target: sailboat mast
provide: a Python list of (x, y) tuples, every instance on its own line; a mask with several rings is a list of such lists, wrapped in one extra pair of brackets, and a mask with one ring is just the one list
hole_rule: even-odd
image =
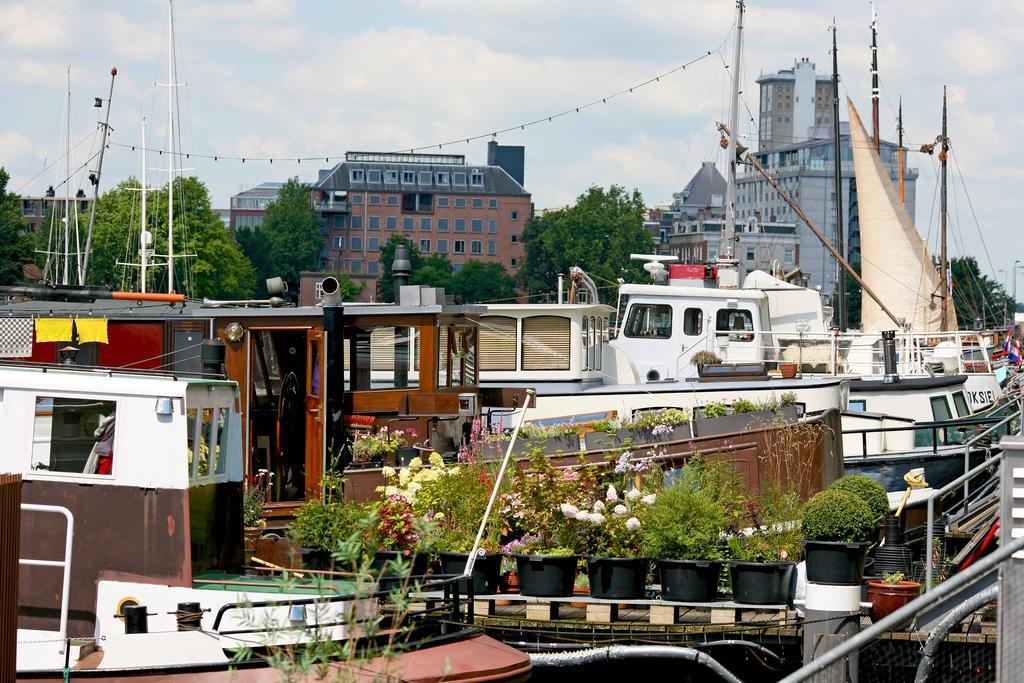
[[(90, 212), (85, 250), (81, 271), (81, 278), (80, 285), (84, 285), (87, 277), (92, 241), (92, 237), (99, 191), (99, 184), (102, 171), (106, 141), (109, 130), (109, 120), (112, 103), (112, 95), (114, 83), (117, 73), (116, 66), (111, 71), (110, 88), (107, 101), (107, 108), (104, 122), (100, 124), (102, 128), (101, 144), (99, 152), (98, 166), (95, 175), (91, 175), (90, 179), (93, 185), (93, 200), (90, 208)], [(99, 105), (99, 99), (96, 104)]]
[(898, 132), (898, 154), (899, 168), (898, 172), (900, 201), (905, 204), (904, 167), (903, 129), (902, 116), (902, 97), (900, 96), (899, 101), (897, 134)]
[(872, 14), (872, 21), (871, 25), (872, 41), (871, 45), (872, 57), (872, 65), (871, 69), (872, 77), (872, 110), (873, 136), (876, 152), (880, 152), (879, 96), (878, 68), (877, 53), (877, 19), (873, 3), (871, 4)]
[(148, 263), (147, 254), (147, 202), (146, 195), (148, 190), (146, 174), (147, 166), (146, 116), (144, 114), (141, 119), (142, 139), (141, 151), (142, 155), (141, 188), (141, 214), (140, 237), (140, 292), (145, 293), (147, 286), (147, 267)]
[(70, 257), (70, 210), (71, 202), (70, 198), (71, 174), (70, 123), (71, 92), (70, 71), (70, 65), (67, 69), (67, 109), (65, 158), (66, 162), (65, 193), (63, 228), (64, 256), (64, 268), (60, 284), (69, 285)]
[[(833, 92), (833, 137), (835, 216), (836, 225), (835, 236), (836, 248), (842, 259), (846, 259), (846, 253), (843, 226), (842, 195), (842, 166), (838, 86), (839, 82), (837, 52), (837, 28), (834, 18), (832, 27), (833, 37), (832, 55), (833, 59), (832, 88)], [(836, 321), (840, 331), (846, 331), (848, 318), (846, 307), (846, 279), (844, 270), (837, 258), (836, 269)]]
[(940, 261), (941, 303), (941, 324), (943, 331), (948, 330), (948, 309), (949, 293), (947, 247), (947, 160), (949, 147), (947, 133), (947, 106), (946, 89), (944, 85), (943, 94), (942, 123), (940, 160), (941, 168), (940, 203), (941, 233)]
[(175, 150), (174, 141), (173, 114), (175, 78), (174, 65), (173, 0), (168, 0), (168, 110), (167, 114), (168, 122), (168, 148), (169, 171), (168, 194), (168, 293), (174, 293), (174, 246), (173, 239), (174, 223), (173, 194), (174, 172), (174, 154)]
[(736, 174), (737, 166), (735, 133), (738, 127), (738, 120), (740, 64), (742, 47), (742, 39), (744, 4), (744, 0), (737, 0), (736, 34), (732, 67), (732, 78), (733, 84), (729, 123), (730, 129), (735, 134), (729, 136), (727, 150), (728, 167), (727, 174), (726, 203), (726, 212), (719, 252), (720, 257), (732, 259), (735, 235), (737, 211), (736, 186)]

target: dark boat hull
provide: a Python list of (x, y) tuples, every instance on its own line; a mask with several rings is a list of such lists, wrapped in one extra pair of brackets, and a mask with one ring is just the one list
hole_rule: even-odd
[[(926, 480), (931, 488), (940, 488), (965, 473), (964, 455), (962, 451), (950, 451), (935, 453), (927, 451), (895, 455), (859, 457), (845, 459), (844, 466), (847, 474), (862, 475), (878, 481), (888, 492), (904, 491), (906, 487), (903, 477), (909, 470), (916, 468), (924, 468)], [(986, 458), (986, 452), (976, 449), (970, 454), (968, 468), (978, 465)]]

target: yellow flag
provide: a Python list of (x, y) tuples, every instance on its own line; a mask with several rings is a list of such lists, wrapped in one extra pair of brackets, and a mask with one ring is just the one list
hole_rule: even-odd
[(97, 342), (106, 344), (108, 341), (108, 319), (82, 318), (75, 320), (78, 332), (79, 343)]
[(68, 318), (37, 318), (35, 322), (36, 338), (36, 342), (59, 342), (72, 340), (72, 319)]

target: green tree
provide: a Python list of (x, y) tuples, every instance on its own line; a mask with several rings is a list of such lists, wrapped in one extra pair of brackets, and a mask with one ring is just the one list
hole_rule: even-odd
[(32, 234), (26, 231), (22, 220), (19, 196), (6, 190), (10, 177), (4, 168), (0, 166), (0, 284), (7, 285), (23, 280), (23, 264), (34, 262), (34, 240)]
[(320, 252), (324, 247), (324, 239), (319, 220), (310, 202), (308, 188), (295, 177), (288, 180), (279, 192), (275, 201), (268, 205), (262, 225), (249, 232), (242, 231), (235, 237), (256, 269), (259, 293), (265, 294), (265, 279), (280, 276), (288, 285), (287, 297), (295, 302), (298, 296), (300, 272), (317, 270)]
[(501, 263), (470, 260), (465, 262), (461, 270), (455, 274), (452, 284), (452, 293), (466, 303), (489, 302), (514, 299), (515, 295), (515, 280), (507, 271)]
[(570, 207), (549, 212), (534, 218), (527, 224), (522, 236), (526, 251), (525, 265), (519, 274), (519, 284), (531, 294), (552, 293), (557, 273), (567, 273), (571, 265), (583, 268), (598, 284), (604, 302), (614, 300), (615, 288), (600, 288), (620, 277), (630, 281), (642, 281), (645, 276), (642, 265), (629, 259), (630, 253), (654, 253), (656, 246), (653, 238), (642, 225), (645, 212), (644, 200), (636, 189), (631, 192), (613, 184), (608, 190), (593, 185)]
[(1012, 317), (1016, 304), (998, 281), (983, 274), (974, 256), (952, 258), (950, 264), (952, 295), (958, 322), (961, 327), (970, 328), (979, 320), (984, 328), (1001, 328), (1005, 322), (1004, 314)]
[(410, 284), (419, 284), (436, 287), (444, 287), (447, 291), (452, 288), (454, 271), (452, 265), (444, 255), (436, 254), (424, 257), (411, 239), (402, 235), (391, 235), (387, 242), (381, 246), (379, 259), (381, 266), (381, 273), (377, 283), (378, 300), (384, 302), (394, 302), (394, 284), (391, 269), (397, 244), (404, 243), (407, 247), (412, 270)]
[[(860, 285), (846, 272), (845, 283), (847, 318), (847, 324), (849, 329), (859, 329), (861, 326), (861, 304), (862, 290)], [(861, 274), (861, 261), (855, 261), (850, 263), (857, 275)]]

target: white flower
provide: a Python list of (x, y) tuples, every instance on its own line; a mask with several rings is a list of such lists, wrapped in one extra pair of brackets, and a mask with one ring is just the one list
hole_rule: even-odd
[(415, 495), (421, 488), (422, 490), (422, 484), (418, 482), (414, 481), (409, 483), (407, 487), (407, 491), (411, 494)]
[(384, 467), (382, 470), (382, 474), (385, 479), (389, 479), (396, 476), (396, 470), (391, 467)]
[(579, 510), (575, 515), (575, 519), (582, 521), (588, 521), (590, 517), (590, 513), (585, 510)]
[(594, 524), (597, 525), (603, 524), (606, 520), (605, 516), (599, 513), (590, 513), (588, 522), (589, 521)]
[(594, 503), (593, 507), (593, 511), (598, 512), (602, 512), (605, 508), (605, 503), (599, 500)]
[(616, 490), (613, 485), (609, 485), (609, 486), (606, 492), (606, 500), (612, 502), (618, 501), (619, 498)]
[(580, 509), (572, 505), (567, 503), (562, 503), (560, 509), (563, 515), (568, 518), (575, 518)]
[(621, 504), (616, 505), (612, 512), (616, 516), (621, 516), (627, 514), (628, 509), (625, 505)]
[(640, 520), (635, 517), (630, 517), (625, 523), (626, 528), (631, 531), (636, 531), (640, 528), (641, 524)]
[(625, 495), (625, 498), (629, 501), (634, 501), (639, 498), (640, 498), (642, 494), (639, 490), (634, 488), (629, 490)]
[(445, 519), (445, 515), (441, 512), (438, 512), (434, 514), (433, 519), (436, 521), (440, 521)]
[(647, 505), (650, 505), (656, 502), (656, 494), (652, 493), (642, 497), (641, 502)]
[(394, 486), (385, 486), (383, 492), (385, 497), (389, 497), (399, 495), (399, 491), (398, 487)]
[(441, 467), (444, 463), (441, 455), (436, 452), (432, 452), (429, 457), (428, 460), (430, 464), (436, 467)]

